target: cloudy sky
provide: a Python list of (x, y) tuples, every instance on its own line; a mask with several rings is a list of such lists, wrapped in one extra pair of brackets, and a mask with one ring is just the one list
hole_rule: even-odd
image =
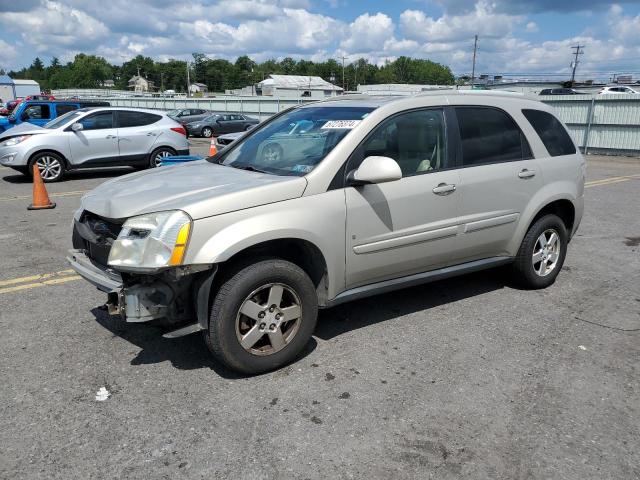
[(600, 77), (615, 73), (640, 73), (640, 1), (613, 3), (601, 0), (381, 0), (356, 1), (338, 0), (189, 0), (182, 2), (169, 0), (0, 0), (0, 66), (8, 70), (28, 65), (36, 55), (48, 62), (53, 55), (66, 62), (79, 52), (98, 54), (117, 64), (139, 54), (161, 59), (190, 57), (191, 52), (202, 52), (213, 58), (234, 58), (245, 53), (257, 61), (288, 56), (317, 60), (345, 55), (349, 60), (364, 56), (377, 64), (401, 55), (427, 58), (450, 65), (456, 74), (470, 73), (473, 35), (479, 34), (478, 73), (543, 74), (569, 72), (572, 44), (586, 45), (579, 72), (585, 77)]

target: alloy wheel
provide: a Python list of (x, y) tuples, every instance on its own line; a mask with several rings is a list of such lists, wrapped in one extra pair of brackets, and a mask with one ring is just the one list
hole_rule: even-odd
[(202, 133), (203, 137), (207, 138), (211, 137), (213, 132), (212, 131), (210, 128), (206, 127), (202, 130)]
[(293, 339), (299, 330), (302, 319), (302, 310), (300, 298), (293, 289), (279, 282), (264, 285), (250, 293), (242, 303), (236, 318), (236, 336), (241, 346), (248, 352), (254, 355), (262, 356), (271, 355), (285, 348)]
[(153, 163), (154, 163), (153, 167), (158, 167), (162, 165), (163, 159), (172, 155), (172, 153), (167, 150), (161, 150), (155, 155)]
[(555, 270), (560, 254), (561, 244), (559, 235), (557, 231), (553, 229), (546, 229), (538, 238), (534, 246), (532, 258), (533, 267), (536, 274), (542, 277), (545, 277)]
[(59, 160), (51, 155), (45, 155), (38, 158), (36, 162), (40, 171), (41, 177), (45, 180), (54, 180), (60, 176), (62, 172), (62, 166)]

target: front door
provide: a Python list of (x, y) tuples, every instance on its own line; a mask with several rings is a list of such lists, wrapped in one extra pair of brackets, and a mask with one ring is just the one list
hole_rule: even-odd
[(516, 123), (507, 113), (497, 108), (477, 106), (455, 107), (460, 136), (462, 167), (459, 171), (460, 177), (459, 191), (461, 195), (460, 211), (464, 219), (463, 233), (453, 258), (459, 263), (485, 258), (508, 255), (507, 245), (512, 240), (520, 219), (529, 202), (542, 186), (542, 176), (537, 160), (533, 158), (529, 144)]
[(109, 111), (103, 111), (87, 115), (77, 122), (83, 125), (83, 129), (78, 131), (72, 131), (70, 126), (66, 129), (65, 133), (69, 138), (69, 145), (71, 156), (70, 160), (73, 165), (81, 167), (100, 166), (108, 166), (117, 162), (119, 157), (118, 139), (117, 130), (114, 126), (113, 112)]
[(20, 119), (23, 122), (28, 122), (38, 126), (43, 126), (52, 119), (52, 105), (47, 103), (29, 103), (22, 113)]
[(456, 186), (459, 182), (458, 172), (454, 167), (454, 150), (447, 142), (444, 111), (440, 109), (422, 109), (399, 114), (380, 124), (358, 148), (350, 160), (349, 170), (356, 168), (363, 159), (369, 156), (385, 156), (397, 160), (404, 177), (399, 181), (346, 188), (347, 219), (346, 226), (346, 278), (347, 288), (435, 269), (450, 264), (450, 250), (455, 248), (460, 220), (459, 208), (460, 196)]

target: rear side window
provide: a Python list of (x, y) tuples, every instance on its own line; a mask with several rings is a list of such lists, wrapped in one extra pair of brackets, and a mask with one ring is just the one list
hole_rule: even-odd
[(547, 150), (551, 156), (571, 155), (576, 153), (576, 148), (566, 130), (557, 118), (550, 113), (538, 110), (528, 109), (524, 109), (523, 113), (541, 139)]
[(129, 111), (117, 111), (118, 119), (118, 127), (121, 128), (143, 126), (152, 124), (158, 121), (162, 118), (160, 115), (153, 114), (145, 112)]
[(60, 116), (67, 113), (71, 111), (77, 110), (78, 106), (77, 105), (69, 104), (56, 104), (56, 108), (57, 116)]
[(516, 161), (532, 158), (531, 151), (525, 137), (513, 119), (507, 114), (499, 109), (486, 107), (457, 107), (456, 109), (462, 147), (462, 160), (463, 166), (471, 166), (490, 163), (496, 163), (510, 161)]

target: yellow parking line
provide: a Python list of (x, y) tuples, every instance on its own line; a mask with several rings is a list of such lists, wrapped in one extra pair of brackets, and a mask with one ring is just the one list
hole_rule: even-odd
[[(82, 195), (88, 192), (90, 190), (84, 190), (80, 191), (71, 191), (67, 192), (49, 193), (49, 197), (58, 197), (75, 196)], [(0, 197), (0, 201), (7, 201), (27, 199), (31, 199), (33, 197), (30, 195), (24, 195), (22, 196)]]
[(585, 188), (587, 188), (595, 186), (606, 185), (623, 182), (631, 180), (640, 178), (640, 175), (629, 175), (627, 176), (611, 177), (603, 179), (596, 180), (585, 183)]
[(0, 281), (0, 287), (21, 283), (34, 282), (57, 276), (67, 275), (74, 273), (75, 270), (70, 269), (51, 273), (40, 274), (24, 277)]
[(31, 283), (4, 288), (0, 288), (0, 294), (14, 292), (29, 289), (47, 286), (48, 285), (54, 285), (77, 280), (83, 278), (77, 275), (76, 275), (63, 277), (51, 279), (36, 283)]

